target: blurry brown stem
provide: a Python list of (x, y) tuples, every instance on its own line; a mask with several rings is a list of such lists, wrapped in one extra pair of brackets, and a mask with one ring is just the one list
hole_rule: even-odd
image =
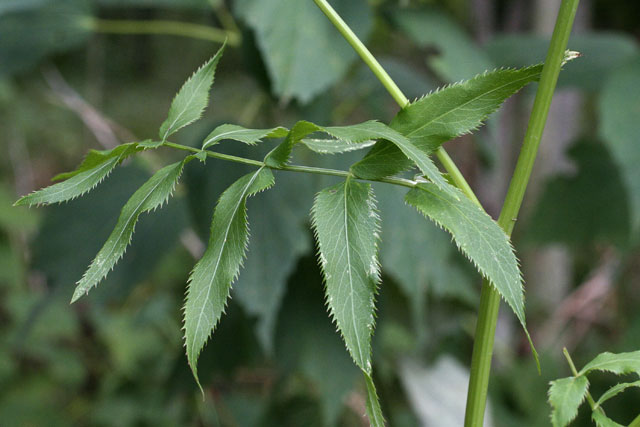
[[(42, 70), (42, 74), (46, 82), (52, 91), (63, 104), (77, 115), (94, 135), (101, 146), (108, 149), (117, 146), (120, 142), (114, 131), (115, 124), (82, 98), (66, 81), (57, 68), (53, 66), (48, 66)], [(122, 132), (126, 133), (127, 139), (133, 140), (135, 138), (130, 131), (121, 128)]]

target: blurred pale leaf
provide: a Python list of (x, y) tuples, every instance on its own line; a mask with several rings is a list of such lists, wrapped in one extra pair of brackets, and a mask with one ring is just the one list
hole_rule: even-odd
[(35, 65), (47, 55), (67, 50), (80, 45), (86, 41), (89, 31), (80, 24), (91, 13), (89, 0), (43, 0), (39, 1), (19, 2), (11, 1), (6, 4), (0, 4), (0, 71), (0, 76), (24, 71)]
[[(414, 361), (406, 359), (400, 361), (399, 373), (403, 388), (407, 394), (411, 405), (418, 417), (422, 427), (458, 427), (464, 424), (465, 399), (461, 397), (466, 395), (469, 377), (469, 373), (467, 369), (451, 356), (445, 355), (438, 359), (432, 367), (426, 367)], [(491, 427), (493, 423), (489, 406), (484, 419), (484, 426)]]
[(462, 26), (444, 12), (435, 8), (426, 8), (418, 10), (397, 10), (392, 16), (400, 28), (420, 47), (434, 49), (435, 51), (426, 57), (427, 62), (441, 79), (448, 82), (454, 82), (472, 77), (487, 70), (495, 68), (492, 62), (482, 49), (476, 44)]
[[(341, 78), (357, 55), (312, 1), (288, 0), (236, 0), (235, 5), (235, 12), (255, 31), (258, 45), (261, 51), (273, 84), (273, 92), (285, 100), (294, 98), (303, 103), (309, 102), (313, 97), (329, 87)], [(332, 5), (359, 36), (365, 40), (372, 23), (371, 12), (367, 0), (332, 0)]]

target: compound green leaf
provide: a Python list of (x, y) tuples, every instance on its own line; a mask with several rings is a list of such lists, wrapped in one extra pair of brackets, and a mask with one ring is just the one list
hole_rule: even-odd
[(53, 179), (55, 180), (66, 179), (64, 181), (34, 192), (19, 199), (15, 205), (43, 205), (57, 203), (74, 199), (90, 191), (106, 178), (115, 167), (132, 154), (142, 150), (136, 142), (121, 145), (110, 150), (91, 150), (84, 160), (76, 170), (71, 172), (60, 174)]
[(637, 381), (629, 383), (620, 383), (615, 385), (610, 388), (604, 393), (601, 396), (596, 403), (597, 406), (601, 406), (604, 402), (621, 393), (627, 389), (632, 387), (636, 387), (640, 388), (640, 381)]
[(554, 427), (563, 427), (568, 425), (577, 415), (578, 409), (580, 405), (584, 400), (588, 391), (589, 383), (586, 377), (582, 376), (576, 377), (569, 377), (556, 380), (551, 382), (548, 395), (548, 401), (552, 407), (551, 420)]
[(197, 362), (199, 354), (212, 333), (224, 310), (232, 285), (238, 274), (243, 260), (248, 239), (248, 230), (246, 214), (246, 198), (271, 187), (275, 181), (273, 175), (268, 168), (261, 168), (242, 177), (229, 187), (221, 196), (215, 209), (211, 226), (211, 233), (207, 249), (194, 268), (190, 276), (184, 311), (185, 338), (188, 361), (198, 385)]
[(161, 124), (159, 135), (163, 142), (172, 134), (200, 118), (208, 103), (210, 89), (213, 83), (217, 65), (225, 49), (224, 44), (213, 57), (199, 68), (183, 85), (172, 102), (167, 119)]
[[(469, 80), (440, 89), (412, 103), (398, 113), (389, 126), (406, 137), (421, 151), (428, 154), (434, 152), (445, 142), (451, 139), (471, 132), (481, 126), (490, 114), (497, 110), (505, 100), (526, 85), (539, 79), (542, 69), (542, 64), (520, 69), (501, 69), (481, 74)], [(364, 159), (353, 166), (358, 169), (375, 171), (376, 175), (369, 178), (377, 178), (393, 175), (411, 167), (411, 162), (405, 158), (400, 149), (387, 141), (379, 141)]]
[(368, 375), (371, 371), (371, 337), (374, 327), (375, 295), (380, 276), (377, 255), (377, 246), (379, 222), (371, 186), (348, 179), (346, 181), (321, 191), (316, 197), (312, 211), (312, 223), (318, 243), (320, 263), (326, 285), (326, 296), (330, 312), (343, 336), (348, 350), (357, 365)]
[(597, 410), (592, 412), (592, 418), (595, 423), (597, 427), (624, 427), (624, 426), (612, 420), (599, 410)]
[[(236, 13), (254, 30), (258, 47), (261, 52), (272, 83), (272, 91), (285, 100), (295, 98), (305, 104), (330, 86), (344, 74), (357, 55), (312, 1), (272, 0), (236, 0), (234, 4)], [(366, 0), (334, 0), (330, 3), (361, 38), (365, 39), (372, 23), (371, 8)]]
[(71, 302), (73, 303), (95, 286), (107, 275), (123, 255), (131, 240), (137, 220), (142, 213), (151, 211), (163, 205), (171, 195), (186, 163), (195, 157), (189, 156), (182, 161), (167, 166), (159, 170), (134, 193), (124, 206), (114, 229), (104, 245), (94, 259), (75, 289)]
[(404, 198), (406, 202), (417, 209), (451, 234), (458, 247), (473, 263), (481, 274), (488, 279), (513, 310), (524, 327), (525, 323), (524, 302), (522, 279), (517, 260), (508, 237), (500, 227), (480, 208), (469, 199), (463, 196), (456, 200), (448, 193), (429, 183), (424, 183), (409, 191)]
[(595, 370), (611, 372), (618, 375), (632, 373), (640, 374), (640, 351), (634, 351), (636, 352), (616, 353), (618, 354), (607, 352), (601, 353), (584, 367), (579, 373), (581, 375), (585, 375)]
[(214, 129), (205, 139), (202, 145), (202, 149), (205, 149), (218, 143), (223, 140), (233, 140), (250, 145), (254, 145), (261, 141), (264, 138), (280, 138), (284, 137), (288, 134), (288, 130), (283, 127), (279, 127), (268, 129), (248, 129), (241, 126), (230, 124), (223, 124)]

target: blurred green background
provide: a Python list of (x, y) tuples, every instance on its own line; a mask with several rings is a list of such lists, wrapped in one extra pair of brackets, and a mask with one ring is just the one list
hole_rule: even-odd
[[(218, 38), (228, 36), (231, 43), (218, 68), (211, 104), (203, 120), (179, 133), (177, 141), (194, 146), (215, 126), (227, 122), (252, 127), (289, 126), (299, 119), (337, 125), (377, 119), (388, 123), (398, 109), (391, 98), (310, 0), (0, 0), (0, 311), (0, 426), (355, 426), (364, 425), (364, 385), (326, 313), (308, 218), (314, 193), (334, 179), (278, 172), (276, 188), (248, 201), (251, 245), (225, 317), (200, 359), (200, 377), (205, 390), (204, 401), (190, 373), (181, 340), (181, 314), (186, 278), (207, 239), (212, 210), (220, 193), (247, 169), (209, 158), (205, 167), (190, 163), (176, 197), (163, 209), (142, 217), (129, 250), (106, 281), (79, 303), (68, 305), (75, 284), (114, 226), (120, 207), (151, 172), (178, 155), (167, 148), (127, 163), (88, 196), (56, 207), (24, 209), (10, 206), (18, 196), (49, 184), (52, 175), (75, 168), (87, 150), (154, 137), (173, 96), (187, 76), (218, 49)], [(579, 367), (604, 350), (616, 352), (640, 350), (640, 24), (640, 2), (627, 0), (582, 0), (569, 47), (584, 54), (563, 70), (532, 183), (513, 239), (525, 274), (529, 325), (542, 358), (542, 376), (538, 376), (524, 337), (509, 310), (503, 309), (498, 327), (488, 426), (548, 426), (547, 381), (570, 374), (560, 350), (566, 345)], [(381, 250), (383, 273), (374, 343), (374, 376), (390, 426), (461, 426), (480, 283), (478, 276), (445, 234), (404, 205), (400, 188), (375, 185), (383, 224)], [(560, 0), (332, 0), (333, 5), (364, 40), (410, 99), (495, 67), (532, 65), (543, 60)], [(535, 94), (535, 86), (514, 97), (476, 133), (445, 144), (489, 212), (494, 216), (499, 212)], [(606, 404), (607, 413), (619, 423), (629, 423), (640, 409), (640, 391), (632, 388)], [(363, 154), (320, 156), (299, 149), (293, 162), (344, 169)], [(226, 142), (219, 150), (258, 159), (271, 144), (250, 148)], [(591, 390), (596, 396), (617, 380), (604, 373), (593, 378)], [(574, 425), (591, 425), (586, 410)], [(158, 34), (126, 34), (154, 29)]]

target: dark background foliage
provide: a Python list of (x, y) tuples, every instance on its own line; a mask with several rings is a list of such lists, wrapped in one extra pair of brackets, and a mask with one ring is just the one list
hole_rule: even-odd
[[(3, 0), (0, 4), (0, 117), (3, 155), (0, 159), (0, 424), (4, 426), (50, 425), (362, 426), (365, 387), (327, 315), (308, 217), (314, 192), (334, 181), (329, 178), (278, 173), (276, 189), (248, 201), (252, 243), (226, 315), (200, 360), (200, 373), (205, 391), (204, 401), (190, 373), (182, 345), (181, 312), (186, 278), (207, 239), (212, 210), (221, 191), (245, 171), (243, 167), (209, 159), (205, 168), (190, 163), (177, 197), (156, 213), (143, 215), (124, 259), (95, 291), (71, 307), (68, 303), (75, 284), (112, 229), (121, 206), (150, 173), (177, 155), (166, 150), (127, 163), (91, 194), (63, 205), (33, 210), (10, 207), (17, 196), (47, 185), (54, 174), (74, 168), (87, 150), (154, 136), (172, 97), (186, 77), (219, 47), (214, 42), (163, 35), (108, 34), (90, 30), (91, 19), (172, 20), (223, 28), (242, 39), (228, 49), (219, 67), (210, 108), (201, 122), (179, 134), (179, 142), (195, 146), (212, 127), (225, 122), (252, 127), (287, 126), (302, 118), (323, 124), (348, 124), (374, 118), (388, 123), (398, 107), (310, 0)], [(542, 357), (542, 376), (538, 375), (522, 334), (509, 310), (501, 312), (490, 398), (491, 426), (548, 426), (547, 381), (570, 374), (560, 351), (566, 345), (580, 366), (601, 351), (630, 351), (640, 349), (640, 279), (638, 243), (640, 232), (640, 96), (639, 3), (634, 1), (582, 0), (570, 48), (585, 55), (564, 67), (531, 188), (514, 239), (525, 274), (529, 325)], [(383, 224), (381, 250), (383, 274), (374, 344), (375, 377), (390, 426), (455, 426), (461, 423), (480, 280), (444, 233), (404, 206), (397, 188), (375, 185)], [(543, 59), (559, 1), (441, 0), (334, 0), (334, 4), (411, 98), (491, 68), (530, 65)], [(491, 214), (498, 213), (524, 132), (534, 92), (531, 87), (513, 99), (477, 133), (446, 144)], [(607, 414), (626, 424), (637, 414), (640, 391), (632, 389), (607, 403)], [(358, 155), (321, 157), (299, 150), (294, 162), (345, 169)], [(259, 159), (269, 147), (246, 148), (228, 142), (220, 150)], [(593, 377), (592, 392), (597, 395), (617, 380), (605, 374)], [(587, 412), (575, 424), (589, 425)]]

